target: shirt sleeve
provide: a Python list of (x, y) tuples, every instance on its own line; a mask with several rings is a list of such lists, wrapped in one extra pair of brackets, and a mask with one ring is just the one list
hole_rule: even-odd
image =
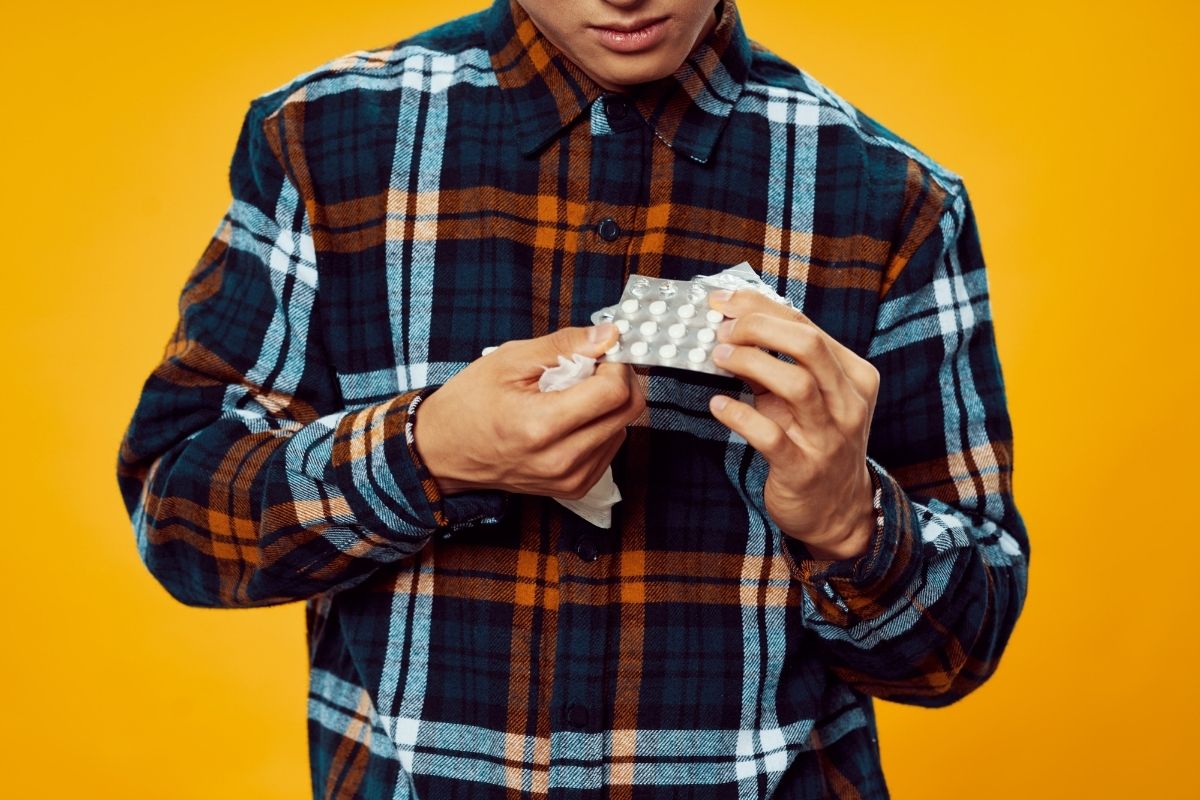
[(506, 494), (484, 491), (444, 496), (422, 462), (412, 436), (421, 400), (438, 386), (423, 387), (359, 409), (343, 408), (335, 373), (323, 351), (317, 298), (319, 270), (305, 206), (267, 132), (276, 121), (261, 98), (246, 113), (229, 172), (233, 201), (181, 291), (177, 326), (159, 362), (148, 377), (119, 449), (117, 478), (144, 564), (174, 597), (190, 605), (243, 606), (284, 602), (355, 585), (383, 565), (411, 556), (437, 534), (470, 524), (497, 521), (505, 510)]
[(804, 589), (804, 616), (833, 671), (860, 691), (889, 700), (929, 706), (949, 704), (977, 687), (993, 673), (1023, 605), (1027, 587), (1028, 537), (1012, 493), (1013, 441), (989, 304), (987, 280), (974, 212), (965, 188), (960, 183), (945, 199), (936, 226), (920, 244), (882, 300), (867, 358), (880, 370), (880, 387), (869, 441), (867, 465), (873, 482), (876, 527), (866, 553), (857, 559), (824, 561), (808, 558), (802, 544), (786, 537), (785, 554)]

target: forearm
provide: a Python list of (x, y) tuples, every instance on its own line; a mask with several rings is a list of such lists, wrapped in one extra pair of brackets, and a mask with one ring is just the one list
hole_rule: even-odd
[(933, 706), (950, 703), (976, 688), (994, 671), (1023, 604), (1027, 582), (1026, 562), (1018, 543), (1025, 535), (1021, 518), (1009, 502), (997, 521), (981, 513), (965, 512), (933, 498), (926, 505), (912, 500), (893, 477), (876, 465), (878, 509), (882, 514), (881, 526), (870, 550), (859, 559), (837, 562), (795, 559), (796, 576), (805, 587), (805, 616), (832, 671), (862, 692), (894, 701)]
[(407, 461), (405, 431), (409, 406), (419, 392), (412, 392), (354, 412), (338, 412), (304, 423), (260, 417), (229, 411), (155, 459), (137, 455), (140, 444), (135, 431), (122, 449), (121, 481), (142, 556), (151, 573), (177, 598), (189, 604), (212, 606), (260, 605), (302, 598), (354, 585), (380, 566), (403, 558), (419, 550), (436, 530), (452, 523), (438, 497), (428, 495), (417, 465)]

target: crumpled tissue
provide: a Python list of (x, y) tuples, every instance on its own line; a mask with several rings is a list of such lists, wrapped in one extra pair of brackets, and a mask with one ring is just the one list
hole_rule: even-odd
[[(593, 525), (606, 529), (612, 528), (612, 507), (623, 498), (614, 482), (611, 465), (584, 497), (578, 499), (554, 498), (559, 503)], [(539, 380), (539, 389), (543, 392), (564, 390), (593, 375), (596, 367), (596, 359), (575, 353), (571, 359), (558, 355), (558, 366), (545, 368)]]

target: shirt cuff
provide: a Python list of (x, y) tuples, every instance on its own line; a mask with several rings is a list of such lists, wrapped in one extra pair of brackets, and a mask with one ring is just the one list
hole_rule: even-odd
[(445, 495), (423, 460), (416, 446), (417, 409), (423, 400), (441, 385), (437, 384), (419, 390), (408, 408), (405, 431), (405, 439), (412, 464), (420, 480), (443, 539), (454, 531), (474, 524), (497, 523), (507, 510), (508, 493), (497, 490), (474, 490)]
[(802, 583), (822, 617), (835, 624), (847, 625), (879, 616), (901, 598), (915, 574), (919, 574), (922, 555), (918, 521), (912, 504), (904, 490), (885, 468), (868, 456), (866, 460), (871, 479), (875, 527), (865, 552), (857, 557), (839, 560), (813, 559), (800, 541), (783, 534), (785, 558), (789, 561), (793, 577)]
[(445, 496), (417, 451), (414, 434), (418, 409), (423, 400), (436, 389), (437, 385), (401, 393), (386, 401), (346, 414), (338, 423), (332, 459), (337, 480), (357, 520), (368, 529), (405, 540), (422, 540), (435, 533), (442, 535), (472, 524), (498, 521), (506, 509), (507, 495), (501, 491), (481, 490)]

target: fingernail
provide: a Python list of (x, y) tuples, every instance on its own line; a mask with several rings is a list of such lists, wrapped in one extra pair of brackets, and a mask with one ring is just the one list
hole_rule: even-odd
[(718, 302), (726, 302), (730, 300), (733, 294), (732, 290), (718, 290), (710, 294), (710, 300)]
[(608, 339), (614, 326), (610, 323), (603, 323), (589, 328), (587, 334), (589, 342), (594, 343), (599, 343)]
[(719, 344), (713, 351), (713, 357), (717, 360), (724, 360), (728, 358), (733, 351), (733, 346), (729, 344)]
[(736, 322), (736, 318), (729, 318), (721, 323), (718, 328), (718, 334), (727, 339), (731, 333)]
[(713, 409), (719, 412), (728, 404), (729, 398), (722, 395), (717, 395), (712, 398), (711, 404)]

